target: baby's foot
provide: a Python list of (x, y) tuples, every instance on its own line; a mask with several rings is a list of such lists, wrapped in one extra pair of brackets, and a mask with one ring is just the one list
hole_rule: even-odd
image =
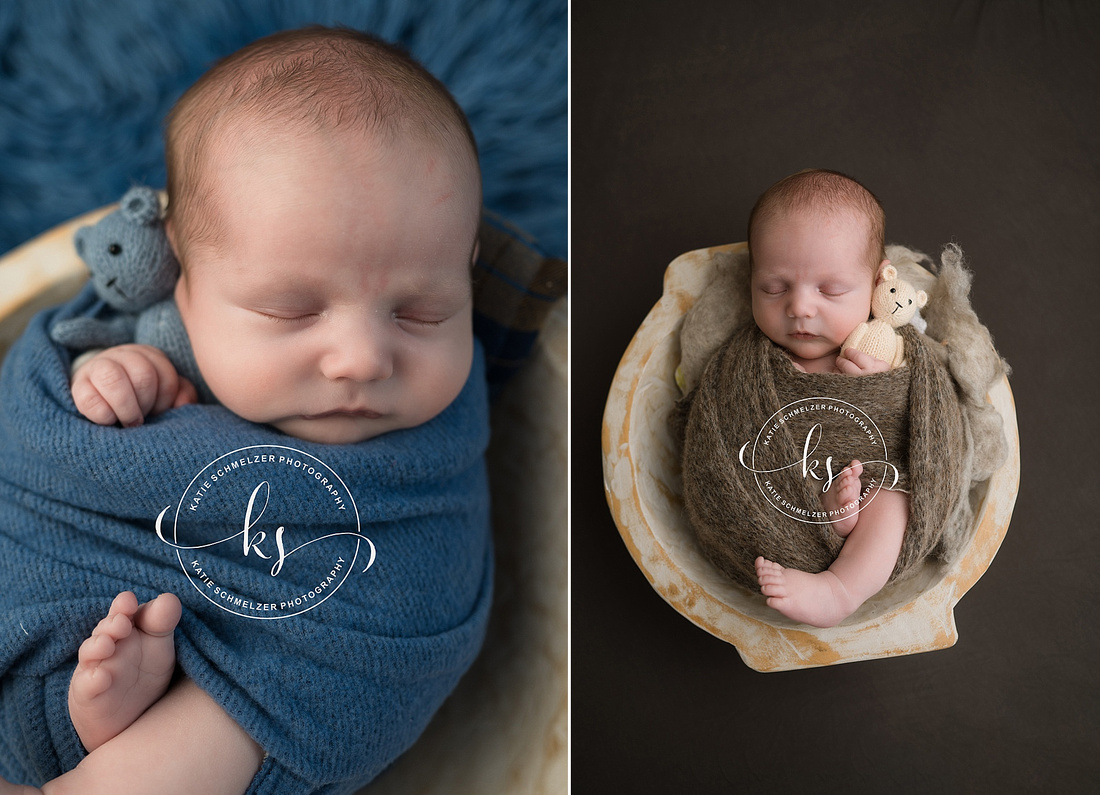
[(762, 593), (767, 597), (766, 604), (794, 621), (818, 627), (832, 627), (851, 614), (858, 605), (850, 605), (851, 599), (845, 587), (838, 577), (830, 571), (813, 574), (785, 567), (759, 556), (755, 562), (756, 571)]
[(841, 538), (846, 538), (857, 523), (861, 488), (860, 477), (864, 469), (861, 461), (853, 460), (832, 482), (822, 498), (823, 506), (831, 516), (839, 517), (832, 520), (832, 528)]
[(127, 591), (116, 597), (107, 615), (80, 647), (78, 664), (71, 681), (68, 700), (71, 719), (84, 746), (90, 752), (123, 731), (167, 690), (174, 671), (175, 657), (173, 634), (181, 615), (181, 604), (176, 596), (166, 593), (139, 607), (135, 595)]

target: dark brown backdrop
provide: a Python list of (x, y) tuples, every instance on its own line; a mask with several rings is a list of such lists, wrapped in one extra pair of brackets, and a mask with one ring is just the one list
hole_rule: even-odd
[[(575, 0), (572, 4), (572, 776), (574, 793), (861, 792), (1077, 792), (1100, 779), (1100, 563), (1097, 316), (1100, 260), (1100, 5), (1087, 2), (698, 2)], [(755, 197), (776, 179), (807, 166), (850, 172), (873, 189), (887, 207), (887, 239), (937, 254), (945, 242), (961, 243), (976, 277), (972, 301), (1010, 365), (1021, 433), (1022, 486), (1007, 538), (991, 568), (955, 610), (960, 639), (955, 648), (935, 653), (790, 673), (760, 674), (744, 667), (734, 648), (694, 627), (653, 592), (622, 543), (603, 499), (599, 423), (612, 374), (635, 329), (659, 296), (664, 266), (683, 251), (744, 239), (744, 221)]]

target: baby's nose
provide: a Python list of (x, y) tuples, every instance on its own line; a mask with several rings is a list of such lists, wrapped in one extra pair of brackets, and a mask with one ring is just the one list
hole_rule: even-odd
[(816, 305), (812, 297), (803, 291), (795, 290), (790, 293), (790, 297), (787, 306), (787, 312), (788, 316), (793, 318), (800, 317), (813, 317), (816, 313)]
[(385, 380), (394, 373), (394, 354), (384, 322), (365, 322), (344, 333), (335, 332), (329, 346), (322, 359), (321, 365), (324, 375), (331, 380), (345, 379), (361, 382)]

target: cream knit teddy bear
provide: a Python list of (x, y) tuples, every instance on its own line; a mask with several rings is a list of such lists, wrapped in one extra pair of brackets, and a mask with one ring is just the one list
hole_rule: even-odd
[(854, 348), (888, 363), (892, 370), (904, 366), (904, 339), (894, 330), (909, 322), (920, 308), (926, 306), (928, 295), (922, 290), (917, 290), (909, 283), (899, 278), (897, 269), (890, 263), (884, 266), (872, 295), (871, 306), (872, 320), (862, 323), (851, 332), (841, 347), (841, 351)]

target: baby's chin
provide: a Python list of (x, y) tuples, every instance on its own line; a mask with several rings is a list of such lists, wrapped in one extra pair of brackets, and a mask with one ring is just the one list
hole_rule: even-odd
[(819, 337), (812, 341), (801, 341), (796, 339), (786, 338), (775, 342), (792, 354), (802, 359), (809, 361), (836, 357), (840, 349), (839, 345)]
[(787, 351), (791, 358), (807, 372), (831, 372), (835, 365), (840, 348), (827, 345), (786, 345), (780, 344), (780, 347)]
[(337, 416), (314, 419), (298, 417), (268, 423), (288, 436), (310, 442), (325, 444), (352, 444), (369, 440), (405, 426), (390, 417), (383, 417), (378, 419), (354, 417)]

